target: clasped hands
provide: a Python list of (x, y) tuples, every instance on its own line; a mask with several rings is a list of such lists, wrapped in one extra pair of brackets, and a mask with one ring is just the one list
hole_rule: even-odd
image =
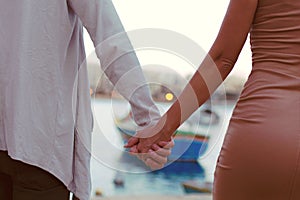
[(129, 139), (127, 143), (124, 147), (130, 149), (129, 152), (133, 155), (135, 155), (141, 160), (149, 167), (153, 170), (159, 169), (163, 167), (168, 161), (167, 157), (171, 154), (171, 150), (174, 146), (174, 141), (171, 137), (167, 136), (162, 127), (161, 129), (157, 123), (156, 125), (147, 127), (142, 130), (137, 131), (137, 132), (133, 137)]

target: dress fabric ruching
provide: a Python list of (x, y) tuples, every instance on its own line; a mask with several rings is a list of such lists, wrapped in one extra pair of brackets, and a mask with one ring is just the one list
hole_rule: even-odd
[(250, 34), (253, 65), (251, 73), (245, 85), (235, 109), (220, 153), (215, 173), (214, 192), (214, 200), (300, 200), (300, 81), (300, 0), (260, 0), (256, 12)]

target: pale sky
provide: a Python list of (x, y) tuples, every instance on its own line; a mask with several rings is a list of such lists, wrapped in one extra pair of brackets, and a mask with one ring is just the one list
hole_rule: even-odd
[[(183, 35), (194, 41), (205, 50), (208, 51), (216, 37), (227, 8), (229, 0), (210, 0), (206, 1), (196, 0), (112, 0), (124, 26), (127, 31), (130, 31), (143, 28), (160, 28), (173, 31)], [(191, 66), (183, 60), (173, 55), (167, 53), (151, 51), (144, 51), (137, 54), (142, 65), (155, 64), (166, 65), (175, 69), (176, 71), (184, 73)], [(247, 40), (239, 59), (232, 73), (246, 78), (251, 70), (251, 55), (249, 41)], [(87, 33), (85, 34), (85, 41), (87, 54), (94, 50)], [(199, 54), (199, 62), (201, 58)]]

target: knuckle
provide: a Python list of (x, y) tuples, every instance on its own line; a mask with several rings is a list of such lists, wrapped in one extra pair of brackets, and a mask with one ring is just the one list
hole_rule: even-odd
[(167, 156), (170, 156), (171, 154), (171, 150), (167, 151)]
[(167, 159), (166, 156), (163, 160), (162, 164), (163, 164), (167, 163)]

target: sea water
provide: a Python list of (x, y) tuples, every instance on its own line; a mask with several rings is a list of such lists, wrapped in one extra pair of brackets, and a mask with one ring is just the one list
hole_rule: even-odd
[[(115, 118), (126, 115), (129, 108), (128, 103), (120, 100), (104, 99), (93, 99), (92, 105), (94, 116), (94, 130), (92, 134), (92, 158), (91, 163), (92, 185), (92, 191), (99, 190), (106, 196), (117, 195), (147, 195), (151, 194), (180, 195), (185, 194), (182, 185), (183, 182), (193, 180), (199, 182), (213, 182), (213, 175), (217, 159), (228, 123), (234, 104), (227, 104), (213, 105), (212, 109), (218, 110), (218, 113), (222, 116), (220, 123), (216, 126), (207, 127), (207, 133), (211, 136), (207, 152), (199, 159), (197, 163), (174, 163), (179, 166), (171, 165), (165, 170), (151, 172), (141, 161), (130, 155), (124, 150), (122, 141), (120, 135), (115, 127), (114, 122)], [(118, 184), (113, 182), (117, 180)]]

